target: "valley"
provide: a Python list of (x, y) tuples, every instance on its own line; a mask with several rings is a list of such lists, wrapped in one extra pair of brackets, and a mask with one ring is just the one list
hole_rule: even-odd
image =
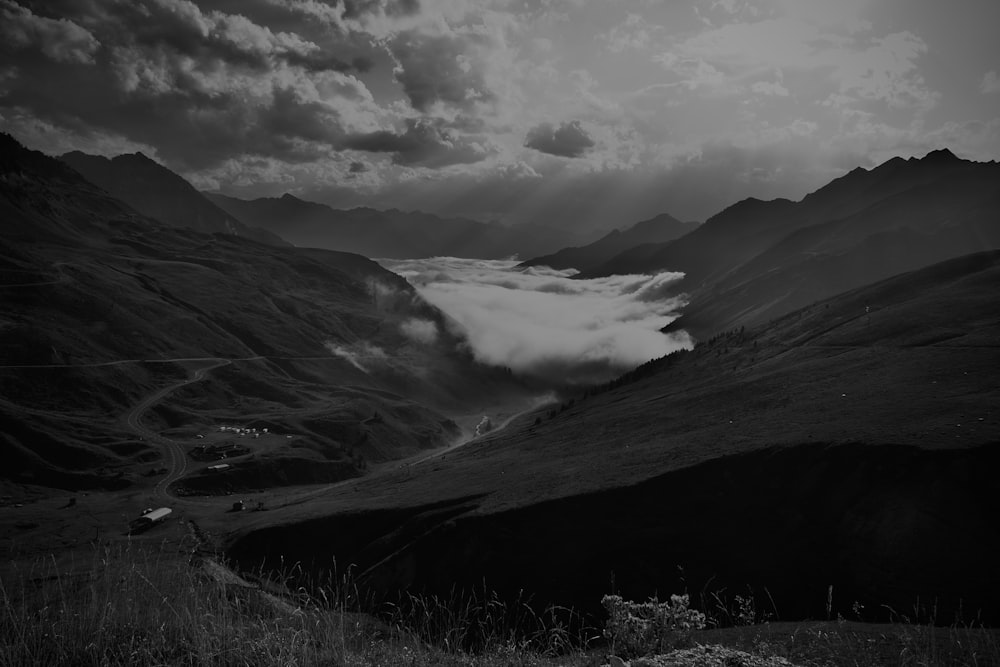
[[(615, 259), (697, 243), (714, 257), (732, 219), (748, 224), (745, 210), (788, 205), (745, 203), (690, 229), (667, 215), (562, 254), (556, 264), (460, 258), (373, 261), (362, 256), (160, 224), (58, 162), (8, 140), (2, 205), (11, 224), (3, 239), (0, 402), (2, 456), (0, 538), (11, 555), (0, 572), (11, 579), (36, 558), (57, 553), (60, 568), (114, 545), (168, 546), (170, 561), (224, 562), (251, 587), (285, 596), (350, 572), (353, 584), (376, 607), (410, 595), (433, 600), (482, 588), (510, 605), (526, 594), (533, 613), (559, 606), (597, 620), (602, 596), (612, 590), (631, 600), (682, 590), (706, 610), (735, 593), (782, 620), (850, 616), (866, 623), (890, 622), (900, 610), (933, 598), (936, 618), (998, 623), (1000, 535), (992, 476), (1000, 463), (1000, 387), (992, 370), (1000, 364), (1000, 253), (972, 251), (970, 238), (990, 246), (993, 184), (965, 178), (982, 208), (955, 218), (944, 205), (916, 220), (931, 240), (944, 233), (937, 223), (971, 220), (973, 233), (882, 267), (862, 250), (875, 234), (911, 234), (869, 213), (822, 225), (792, 217), (771, 225), (759, 246), (682, 276), (652, 263), (648, 271), (601, 277), (560, 263), (566, 258), (606, 260), (628, 234), (639, 244)], [(811, 289), (820, 266), (860, 265), (856, 278)], [(168, 518), (137, 534), (128, 530), (141, 511), (169, 507)], [(895, 191), (884, 204), (894, 216), (915, 204)], [(681, 234), (656, 250), (655, 234)]]
[(0, 667), (77, 666), (152, 667), (1000, 667), (1000, 182), (1000, 2), (761, 0), (590, 2), (575, 0), (0, 0)]
[[(997, 510), (991, 491), (1000, 417), (993, 408), (999, 389), (990, 370), (998, 360), (998, 312), (992, 302), (1000, 258), (994, 253), (948, 263), (821, 302), (760, 329), (739, 330), (645, 366), (612, 385), (537, 412), (433, 465), (416, 466), (410, 479), (371, 478), (359, 481), (360, 492), (340, 491), (317, 501), (302, 520), (272, 512), (235, 536), (229, 552), (246, 565), (278, 557), (269, 545), (281, 544), (280, 555), (303, 563), (351, 560), (376, 590), (426, 590), (440, 595), (457, 582), (471, 588), (483, 577), (510, 596), (527, 587), (543, 599), (593, 609), (609, 583), (636, 599), (650, 591), (686, 589), (694, 594), (749, 586), (767, 590), (784, 615), (820, 617), (828, 585), (842, 592), (843, 614), (852, 605), (905, 607), (918, 597), (933, 595), (940, 614), (975, 605), (988, 618), (998, 583), (991, 564), (1000, 544), (991, 516)], [(358, 542), (344, 536), (358, 534), (360, 525), (387, 527)], [(886, 303), (891, 294), (894, 302), (866, 315), (864, 303)]]

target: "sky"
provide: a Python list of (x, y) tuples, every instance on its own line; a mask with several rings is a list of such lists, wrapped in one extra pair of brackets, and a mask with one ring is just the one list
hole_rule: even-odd
[(75, 150), (105, 155), (141, 151), (205, 189), (247, 198), (290, 194), (339, 207), (399, 208), (513, 223), (529, 222), (584, 229), (611, 229), (665, 212), (685, 220), (703, 220), (745, 196), (798, 198), (857, 166), (871, 167), (894, 156), (915, 157), (945, 146), (967, 160), (1000, 160), (1000, 2), (990, 0), (477, 0), (0, 0), (0, 127), (30, 147), (52, 154)]
[[(457, 334), (467, 341), (478, 362), (510, 368), (517, 374), (581, 384), (607, 381), (649, 360), (692, 347), (692, 341), (684, 331), (665, 335), (658, 331), (677, 318), (685, 298), (673, 294), (676, 281), (683, 277), (682, 273), (664, 272), (653, 275), (618, 275), (594, 279), (573, 279), (576, 270), (556, 270), (545, 267), (516, 268), (516, 260), (481, 260), (441, 257), (415, 260), (378, 260), (387, 268), (409, 280), (423, 298), (449, 316)], [(405, 324), (404, 332), (415, 341), (432, 342), (436, 336), (433, 323), (416, 321)], [(363, 351), (335, 350), (336, 354), (367, 359)]]

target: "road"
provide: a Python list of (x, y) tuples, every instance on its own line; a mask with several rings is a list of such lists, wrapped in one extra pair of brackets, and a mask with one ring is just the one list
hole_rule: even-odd
[[(140, 437), (162, 448), (164, 461), (168, 464), (168, 472), (154, 487), (154, 497), (164, 501), (191, 501), (195, 498), (179, 498), (170, 494), (169, 486), (182, 477), (188, 470), (188, 458), (181, 444), (154, 431), (143, 424), (142, 417), (145, 412), (181, 387), (200, 381), (213, 369), (239, 361), (276, 360), (306, 360), (329, 361), (332, 357), (252, 356), (239, 358), (193, 357), (162, 359), (123, 359), (114, 361), (70, 364), (0, 365), (0, 370), (7, 369), (105, 367), (136, 363), (195, 364), (206, 364), (196, 369), (185, 379), (162, 388), (148, 395), (125, 415), (125, 421), (128, 427)], [(388, 462), (370, 474), (395, 473), (400, 469), (443, 456), (469, 444), (491, 436), (507, 427), (512, 421), (538, 407), (534, 405), (522, 411), (514, 414), (488, 433), (465, 440), (444, 448), (415, 455), (410, 458)], [(345, 484), (356, 483), (358, 478), (349, 479), (302, 492), (287, 489), (286, 501), (283, 505), (296, 504)]]
[(169, 485), (184, 475), (187, 469), (187, 456), (180, 444), (153, 431), (142, 423), (142, 415), (154, 405), (176, 390), (186, 385), (201, 381), (209, 371), (232, 362), (226, 359), (199, 359), (196, 361), (206, 361), (211, 363), (196, 370), (186, 379), (158, 390), (133, 407), (126, 416), (126, 424), (136, 433), (148, 441), (163, 447), (164, 461), (169, 463), (167, 475), (158, 482), (154, 490), (154, 496), (167, 500), (174, 498), (169, 494)]

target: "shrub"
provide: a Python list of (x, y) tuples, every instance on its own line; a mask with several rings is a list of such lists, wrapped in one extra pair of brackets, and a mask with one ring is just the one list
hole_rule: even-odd
[(705, 629), (705, 614), (689, 608), (689, 595), (670, 595), (670, 600), (662, 603), (655, 597), (644, 603), (627, 601), (616, 595), (607, 595), (602, 598), (602, 603), (609, 615), (604, 634), (611, 643), (611, 653), (632, 656), (639, 656), (672, 649), (688, 643), (691, 631)]

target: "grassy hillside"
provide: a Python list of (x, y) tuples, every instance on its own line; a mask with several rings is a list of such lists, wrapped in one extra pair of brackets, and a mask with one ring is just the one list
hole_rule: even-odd
[(734, 327), (758, 325), (813, 302), (900, 273), (966, 254), (1000, 247), (1000, 164), (963, 161), (947, 151), (935, 151), (920, 159), (894, 159), (870, 171), (858, 168), (799, 201), (747, 199), (728, 208), (675, 242), (639, 246), (623, 252), (602, 266), (586, 271), (583, 276), (670, 270), (686, 272), (679, 288), (688, 293), (690, 302), (681, 318), (671, 324), (670, 330), (685, 329), (699, 340)]
[(279, 556), (311, 563), (354, 562), (375, 590), (427, 589), (485, 580), (500, 590), (537, 592), (542, 600), (592, 605), (598, 590), (612, 582), (634, 598), (685, 586), (693, 594), (748, 584), (771, 592), (784, 617), (819, 616), (830, 584), (838, 591), (835, 611), (848, 611), (856, 600), (871, 609), (911, 607), (918, 600), (936, 599), (941, 614), (976, 609), (995, 619), (1000, 583), (991, 564), (1000, 554), (992, 473), (998, 463), (1000, 385), (991, 370), (1000, 362), (1000, 252), (960, 258), (835, 297), (755, 329), (736, 330), (684, 352), (647, 364), (614, 383), (526, 417), (494, 436), (389, 476), (377, 476), (260, 518), (233, 541), (231, 553), (248, 563)]
[[(365, 462), (387, 460), (453, 441), (460, 431), (448, 417), (482, 410), (483, 405), (525, 392), (508, 374), (475, 364), (440, 312), (423, 302), (407, 282), (364, 257), (338, 252), (277, 247), (228, 234), (205, 234), (161, 225), (100, 190), (60, 162), (24, 149), (6, 138), (0, 204), (9, 232), (4, 235), (0, 290), (6, 305), (0, 319), (0, 409), (5, 478), (66, 487), (126, 485), (147, 469), (159, 454), (127, 424), (129, 411), (159, 388), (179, 383), (206, 359), (229, 362), (155, 406), (142, 417), (157, 428), (209, 428), (218, 423), (266, 422), (302, 437), (327, 453), (318, 458), (305, 449), (289, 455), (307, 461), (335, 459), (327, 480), (357, 474)], [(417, 340), (406, 332), (413, 321), (438, 333)], [(314, 475), (291, 475), (290, 479), (318, 481)]]

